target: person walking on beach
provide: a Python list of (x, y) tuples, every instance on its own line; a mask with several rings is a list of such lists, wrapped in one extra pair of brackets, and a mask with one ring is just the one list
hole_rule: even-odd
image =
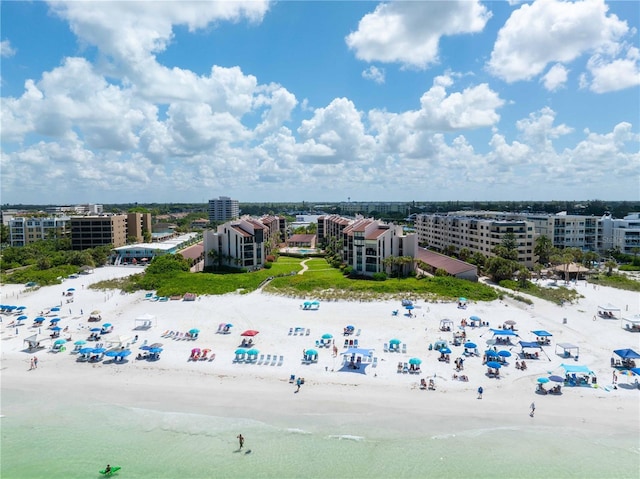
[(482, 386), (480, 386), (477, 391), (478, 393), (478, 399), (482, 399), (483, 391), (483, 390)]
[(33, 370), (34, 368), (34, 361), (33, 356), (30, 360), (30, 366), (29, 370)]
[(297, 388), (296, 393), (300, 391), (300, 389), (302, 382), (301, 384), (301, 379), (299, 378), (297, 378), (296, 382)]
[(534, 417), (535, 409), (535, 402), (532, 402), (530, 406), (531, 411), (530, 412), (530, 417)]
[(244, 438), (241, 433), (237, 437), (237, 438), (239, 442), (239, 449), (241, 450), (243, 448), (244, 444)]
[(38, 359), (35, 355), (33, 358), (33, 361), (34, 369), (37, 369), (38, 365)]

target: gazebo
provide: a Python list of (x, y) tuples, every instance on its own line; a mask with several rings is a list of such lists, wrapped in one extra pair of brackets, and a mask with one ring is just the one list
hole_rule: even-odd
[(453, 327), (453, 321), (449, 319), (442, 319), (440, 322), (440, 331), (451, 331)]
[(536, 336), (536, 340), (538, 344), (543, 345), (547, 345), (551, 342), (549, 338), (553, 336), (552, 334), (545, 330), (533, 330), (532, 333)]
[(597, 312), (598, 316), (605, 319), (619, 319), (618, 317), (621, 311), (621, 309), (609, 303), (603, 305), (599, 305)]

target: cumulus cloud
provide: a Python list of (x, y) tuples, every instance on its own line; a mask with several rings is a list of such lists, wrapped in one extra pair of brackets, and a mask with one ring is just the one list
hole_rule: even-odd
[(603, 93), (620, 90), (633, 87), (640, 85), (640, 50), (634, 46), (627, 49), (626, 57), (610, 60), (600, 55), (594, 55), (589, 61), (587, 66), (592, 78), (589, 88), (596, 93)]
[(542, 82), (545, 88), (550, 91), (555, 91), (564, 86), (567, 81), (568, 75), (568, 71), (563, 65), (559, 64), (554, 64), (549, 70), (542, 78)]
[(11, 57), (15, 55), (16, 51), (11, 45), (9, 40), (4, 40), (0, 42), (0, 57), (5, 58)]
[(555, 0), (539, 0), (531, 4), (524, 4), (512, 13), (510, 17), (500, 30), (492, 52), (488, 67), (492, 74), (509, 82), (528, 80), (542, 73), (549, 63), (568, 63), (586, 53), (600, 53), (614, 54), (619, 51), (620, 46), (618, 41), (629, 32), (629, 26), (615, 15), (608, 13), (608, 8), (603, 0), (595, 0), (583, 2), (570, 2)]
[(383, 3), (377, 6), (373, 12), (366, 15), (359, 22), (358, 29), (346, 36), (346, 42), (350, 49), (354, 50), (357, 58), (370, 62), (375, 61), (397, 63), (422, 69), (438, 61), (439, 42), (441, 37), (481, 32), (492, 14), (479, 1), (465, 0), (452, 0), (444, 2), (403, 2)]
[(362, 73), (362, 77), (366, 79), (374, 81), (375, 83), (382, 84), (385, 82), (385, 70), (372, 65), (366, 69)]

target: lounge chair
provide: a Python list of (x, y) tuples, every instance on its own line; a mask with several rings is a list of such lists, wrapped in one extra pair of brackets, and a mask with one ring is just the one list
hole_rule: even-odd
[(373, 368), (377, 367), (378, 362), (378, 358), (376, 357), (373, 358), (372, 366)]
[(289, 379), (289, 383), (294, 383), (295, 379), (296, 378), (294, 374), (291, 374)]
[(344, 340), (344, 346), (342, 347), (347, 348), (349, 345), (349, 340), (347, 339)]
[(280, 355), (278, 361), (277, 366), (281, 366), (283, 365), (284, 357), (283, 355)]
[(403, 343), (402, 348), (402, 353), (405, 354), (406, 354), (407, 351), (407, 347), (405, 343)]
[(435, 381), (433, 379), (429, 379), (428, 388), (430, 390), (435, 390)]
[(404, 373), (408, 373), (409, 372), (409, 368), (408, 363), (404, 362), (406, 363), (403, 363), (403, 368), (402, 372)]
[(359, 340), (357, 339), (355, 339), (353, 343), (353, 346), (356, 348), (360, 347), (359, 346)]
[(427, 384), (425, 379), (423, 377), (420, 382), (420, 389), (422, 390), (426, 390), (427, 388)]
[(264, 365), (268, 365), (270, 363), (271, 359), (271, 355), (269, 353), (266, 357), (266, 360), (264, 361)]
[(384, 347), (383, 348), (384, 352), (389, 352), (389, 350), (388, 343), (384, 343)]
[(310, 329), (306, 329), (306, 331), (305, 335), (308, 336), (309, 336), (311, 331)]
[(165, 332), (161, 334), (161, 337), (167, 336), (169, 334), (169, 330), (166, 330)]
[(261, 365), (263, 363), (265, 356), (264, 354), (261, 354), (257, 362), (258, 365)]
[(273, 366), (275, 366), (277, 362), (277, 355), (273, 355), (272, 358), (270, 365)]
[(210, 357), (209, 358), (209, 362), (213, 361), (214, 360), (216, 356), (215, 353), (212, 353)]
[(358, 329), (355, 335), (358, 336), (360, 336), (361, 333), (361, 329)]
[(402, 373), (403, 369), (403, 364), (402, 362), (398, 362), (397, 371), (398, 373)]

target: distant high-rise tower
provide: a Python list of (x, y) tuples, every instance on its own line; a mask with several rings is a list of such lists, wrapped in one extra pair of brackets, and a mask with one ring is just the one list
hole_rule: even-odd
[(209, 200), (208, 216), (210, 222), (219, 221), (226, 221), (238, 218), (239, 216), (239, 202), (228, 197), (221, 196), (217, 199)]

